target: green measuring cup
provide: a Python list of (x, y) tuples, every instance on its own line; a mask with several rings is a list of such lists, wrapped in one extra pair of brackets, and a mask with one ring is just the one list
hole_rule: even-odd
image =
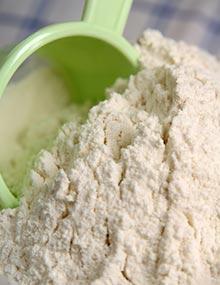
[[(78, 22), (57, 24), (46, 27), (33, 34), (20, 43), (7, 54), (1, 63), (0, 74), (0, 96), (1, 96), (10, 80), (16, 71), (26, 59), (34, 53), (40, 55), (49, 61), (59, 72), (66, 84), (75, 103), (81, 103), (87, 100), (94, 102), (94, 103), (103, 98), (105, 88), (111, 85), (119, 77), (126, 78), (137, 71), (138, 67), (138, 55), (136, 51), (121, 35), (124, 29), (131, 6), (133, 0), (87, 0), (85, 4), (82, 21)], [(8, 188), (2, 176), (0, 174), (0, 208), (17, 207), (19, 197), (15, 197)]]

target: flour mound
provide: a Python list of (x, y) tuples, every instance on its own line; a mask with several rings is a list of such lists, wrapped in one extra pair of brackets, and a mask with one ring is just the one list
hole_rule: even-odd
[(84, 125), (69, 123), (62, 128), (51, 151), (42, 151), (39, 156), (31, 173), (24, 197), (18, 209), (3, 211), (0, 216), (0, 263), (3, 272), (21, 284), (127, 285), (157, 285), (220, 284), (220, 95), (220, 64), (215, 58), (195, 48), (163, 38), (158, 32), (147, 31), (138, 44), (142, 69), (138, 74), (130, 78), (121, 95), (117, 88), (110, 92), (108, 99), (90, 110), (88, 120)]

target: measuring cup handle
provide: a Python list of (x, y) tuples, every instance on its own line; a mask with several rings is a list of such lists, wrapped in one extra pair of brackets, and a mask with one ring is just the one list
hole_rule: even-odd
[(133, 0), (86, 0), (83, 13), (82, 20), (91, 24), (105, 28), (119, 34), (122, 34), (124, 29)]

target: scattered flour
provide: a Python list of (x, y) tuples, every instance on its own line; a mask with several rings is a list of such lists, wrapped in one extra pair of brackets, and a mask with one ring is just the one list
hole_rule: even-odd
[(95, 285), (161, 285), (220, 284), (220, 88), (220, 64), (215, 58), (193, 47), (164, 38), (157, 32), (147, 30), (137, 46), (143, 69), (130, 79), (122, 95), (116, 90), (110, 92), (108, 99), (90, 110), (87, 122), (83, 126), (74, 122), (66, 124), (60, 132), (51, 151), (41, 151), (30, 174), (25, 194), (18, 209), (3, 211), (0, 216), (0, 262), (2, 271), (20, 284)]

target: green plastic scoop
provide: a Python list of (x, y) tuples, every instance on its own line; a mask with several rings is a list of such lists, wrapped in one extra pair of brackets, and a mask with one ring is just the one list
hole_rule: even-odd
[[(135, 49), (121, 36), (132, 4), (132, 0), (88, 0), (85, 4), (82, 20), (81, 22), (56, 24), (46, 27), (33, 34), (20, 43), (7, 54), (1, 62), (0, 75), (0, 96), (2, 95), (7, 85), (14, 74), (24, 61), (35, 52), (48, 60), (59, 72), (65, 81), (75, 103), (81, 103), (87, 100), (96, 102), (104, 97), (104, 90), (114, 82), (116, 78), (121, 77), (126, 78), (131, 74), (136, 72), (138, 68), (138, 55)], [(1, 175), (0, 176), (0, 208), (16, 207), (18, 204), (18, 198), (11, 193)]]

